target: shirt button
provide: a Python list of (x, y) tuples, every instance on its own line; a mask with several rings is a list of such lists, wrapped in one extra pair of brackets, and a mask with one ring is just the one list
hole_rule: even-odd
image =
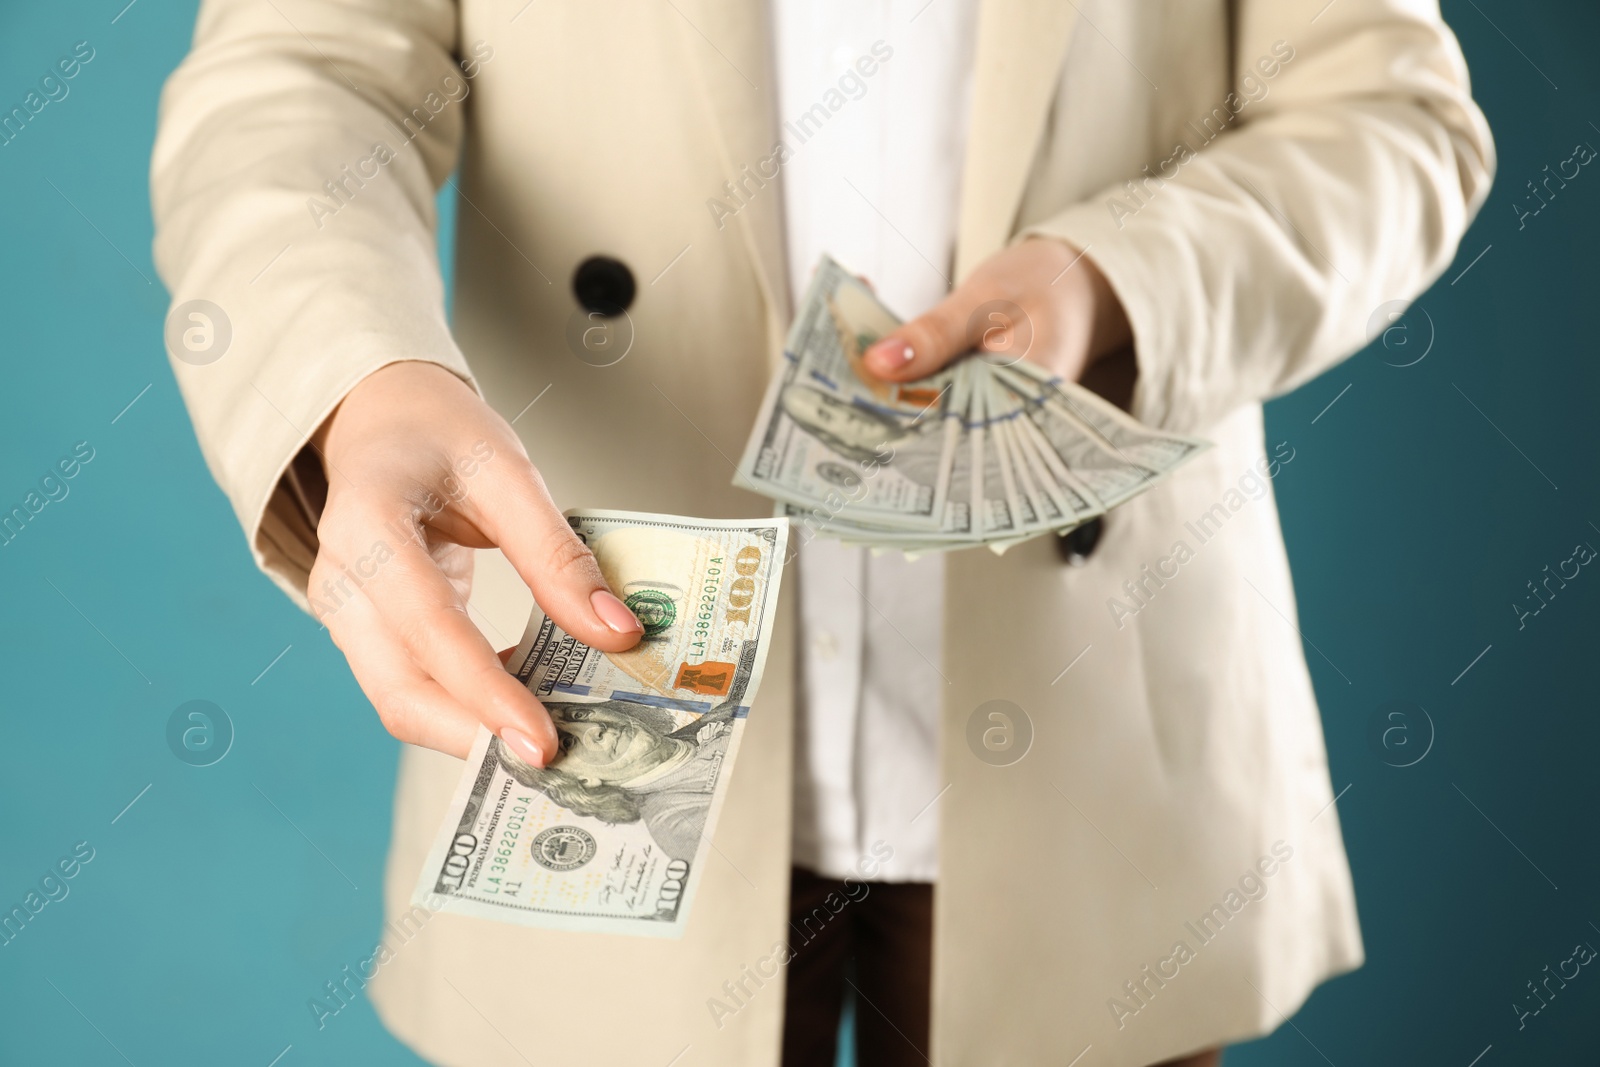
[(813, 648), (818, 657), (827, 660), (835, 658), (839, 652), (839, 643), (837, 638), (833, 633), (825, 631), (816, 635), (813, 640)]

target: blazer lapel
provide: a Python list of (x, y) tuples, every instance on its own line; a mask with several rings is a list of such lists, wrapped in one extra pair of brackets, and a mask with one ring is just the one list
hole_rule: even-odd
[[(1074, 0), (981, 0), (976, 47), (974, 86), (957, 243), (957, 279), (1007, 243), (1079, 14)], [(730, 181), (740, 179), (744, 168), (768, 157), (779, 137), (768, 4), (733, 0), (673, 0), (682, 50), (717, 131), (722, 165)], [(780, 345), (790, 311), (784, 252), (780, 179), (770, 180), (728, 224), (738, 228), (758, 273), (758, 282), (768, 304), (770, 328)]]
[[(777, 93), (768, 5), (740, 0), (670, 0), (680, 32), (679, 39), (694, 80), (715, 125), (722, 157), (720, 162), (728, 180), (737, 183), (755, 173), (757, 163), (770, 157), (777, 140)], [(780, 176), (765, 182), (727, 224), (738, 229), (752, 259), (769, 312), (769, 331), (776, 339), (775, 352), (780, 350), (789, 315), (789, 296), (784, 256)]]
[(973, 98), (962, 186), (963, 191), (957, 245), (956, 274), (958, 281), (985, 258), (1002, 248), (1011, 236), (1013, 222), (1059, 81), (1068, 45), (1079, 17), (1075, 0), (982, 0), (979, 12)]

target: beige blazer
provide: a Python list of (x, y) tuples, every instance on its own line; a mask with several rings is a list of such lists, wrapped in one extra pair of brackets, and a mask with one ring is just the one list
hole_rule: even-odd
[[(1029, 230), (1085, 248), (1118, 291), (1137, 337), (1137, 417), (1217, 443), (1175, 479), (1115, 512), (1087, 565), (1066, 567), (1048, 538), (998, 557), (976, 550), (949, 557), (940, 881), (936, 897), (933, 1060), (940, 1065), (1132, 1067), (1275, 1029), (1321, 981), (1363, 961), (1352, 890), (1269, 477), (1294, 468), (1304, 429), (1264, 442), (1260, 401), (1307, 381), (1363, 344), (1376, 308), (1417, 295), (1446, 267), (1491, 178), (1494, 151), (1457, 46), (1430, 0), (983, 0), (955, 277)], [(775, 110), (766, 4), (752, 0), (205, 0), (192, 53), (167, 84), (153, 164), (157, 262), (177, 302), (210, 299), (231, 319), (231, 348), (209, 365), (173, 362), (204, 453), (267, 574), (301, 603), (316, 535), (280, 478), (307, 435), (355, 382), (391, 360), (433, 360), (471, 379), (508, 419), (550, 386), (516, 424), (561, 505), (750, 517), (771, 505), (728, 484), (787, 322), (776, 141), (805, 152)], [(401, 915), (460, 763), (407, 749), (398, 786), (383, 947), (369, 991), (389, 1028), (437, 1064), (774, 1065), (781, 1018), (790, 813), (792, 647), (783, 642), (756, 706), (688, 932), (680, 942), (541, 932), (445, 915)], [(637, 279), (628, 356), (608, 368), (580, 362), (567, 345), (576, 265), (598, 252), (622, 259)], [(1021, 761), (1000, 768), (977, 759), (966, 738), (975, 708), (998, 698), (1023, 708), (1034, 736)], [(435, 255), (433, 197), (461, 157), (455, 321), (447, 321)], [(521, 610), (492, 567), (475, 597), (509, 645)], [(1331, 685), (1358, 667), (1327, 645)]]

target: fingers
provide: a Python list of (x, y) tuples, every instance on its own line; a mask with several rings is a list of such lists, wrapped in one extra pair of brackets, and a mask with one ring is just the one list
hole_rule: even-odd
[[(644, 630), (626, 606), (611, 593), (592, 555), (564, 520), (509, 427), (459, 381), (420, 364), (398, 364), (367, 377), (344, 401), (322, 437), (329, 462), (352, 475), (331, 481), (328, 503), (318, 527), (320, 549), (312, 580), (315, 597), (328, 585), (342, 591), (334, 608), (317, 608), (395, 736), (460, 754), (468, 750), (474, 721), (488, 727), (534, 766), (545, 766), (558, 750), (558, 737), (544, 708), (510, 673), (467, 616), (463, 574), (447, 573), (448, 559), (436, 558), (416, 534), (420, 524), (441, 543), (500, 546), (549, 617), (579, 640), (602, 651), (619, 652), (636, 645)], [(476, 439), (470, 450), (477, 464), (460, 462), (460, 446)]]
[[(447, 702), (452, 702), (506, 741), (535, 766), (543, 766), (558, 748), (555, 730), (542, 705), (510, 674), (467, 615), (466, 607), (431, 555), (416, 539), (405, 538), (392, 545), (375, 571), (325, 622), (355, 668), (355, 649), (363, 655), (364, 690), (377, 689), (403, 730), (415, 736), (433, 736), (422, 723), (430, 709), (446, 716), (437, 730), (443, 740), (459, 745), (460, 719)], [(354, 547), (370, 543), (371, 531), (384, 528), (378, 511), (346, 498), (341, 507), (325, 514), (320, 534), (328, 565), (319, 554), (318, 568), (349, 574), (339, 565)]]
[(864, 357), (867, 369), (881, 379), (892, 381), (909, 381), (926, 377), (972, 349), (974, 339), (968, 337), (968, 322), (979, 301), (969, 285), (959, 287), (931, 310), (907, 323), (870, 347)]
[(554, 503), (537, 471), (525, 459), (514, 463), (508, 455), (506, 463), (495, 470), (487, 492), (475, 498), (477, 525), (497, 544), (530, 589), (542, 610), (568, 633), (592, 647), (607, 652), (623, 651), (634, 646), (643, 635), (643, 628), (631, 611), (610, 590), (590, 550), (575, 534)]
[(372, 618), (357, 625), (353, 618), (338, 618), (346, 613), (357, 614), (355, 602), (328, 619), (330, 632), (343, 652), (359, 685), (374, 707), (387, 731), (399, 740), (464, 758), (468, 755), (481, 721), (423, 672), (410, 659), (405, 650), (376, 617), (370, 603), (362, 602), (361, 609)]
[(1074, 380), (1091, 358), (1131, 344), (1131, 328), (1112, 288), (1084, 252), (1066, 242), (1038, 237), (1013, 244), (979, 265), (953, 292), (930, 311), (909, 322), (872, 346), (864, 356), (867, 371), (887, 381), (912, 381), (932, 374), (971, 350), (992, 353), (1007, 363), (1026, 358)]

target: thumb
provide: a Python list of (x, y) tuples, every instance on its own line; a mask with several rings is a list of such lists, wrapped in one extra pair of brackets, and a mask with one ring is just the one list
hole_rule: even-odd
[(960, 287), (932, 309), (895, 330), (871, 346), (864, 355), (865, 368), (876, 377), (888, 381), (910, 381), (927, 377), (973, 348), (979, 338), (969, 335), (969, 322), (977, 304), (968, 288)]

